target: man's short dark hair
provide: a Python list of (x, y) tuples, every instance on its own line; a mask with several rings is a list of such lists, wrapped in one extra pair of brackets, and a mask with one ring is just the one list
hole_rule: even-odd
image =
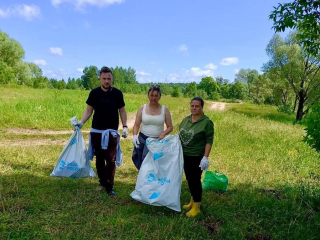
[(200, 101), (201, 105), (202, 108), (204, 106), (204, 102), (202, 98), (200, 97), (195, 97), (190, 101), (192, 102), (194, 100)]
[(100, 71), (100, 76), (101, 74), (102, 73), (111, 73), (112, 76), (112, 70), (111, 72), (110, 68), (103, 66), (105, 67), (102, 67)]

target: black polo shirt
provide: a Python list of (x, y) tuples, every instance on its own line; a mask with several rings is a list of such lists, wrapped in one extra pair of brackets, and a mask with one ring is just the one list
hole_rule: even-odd
[(96, 129), (101, 130), (111, 129), (118, 130), (119, 122), (119, 109), (125, 106), (123, 95), (121, 91), (113, 87), (105, 93), (99, 86), (98, 88), (92, 89), (86, 102), (86, 103), (94, 108), (94, 112), (92, 124), (92, 128)]

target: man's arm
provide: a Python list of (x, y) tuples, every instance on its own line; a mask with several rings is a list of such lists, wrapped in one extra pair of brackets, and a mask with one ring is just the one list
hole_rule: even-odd
[(90, 118), (93, 112), (93, 107), (89, 105), (87, 105), (87, 107), (84, 112), (82, 116), (81, 121), (83, 124)]
[(123, 126), (127, 126), (127, 114), (125, 108), (126, 107), (123, 107), (119, 109), (120, 116), (122, 123)]

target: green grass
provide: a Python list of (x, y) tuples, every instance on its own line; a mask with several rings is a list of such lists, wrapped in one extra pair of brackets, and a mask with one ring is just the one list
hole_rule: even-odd
[[(117, 170), (115, 182), (116, 198), (111, 199), (103, 192), (94, 191), (98, 182), (97, 177), (93, 179), (62, 179), (49, 176), (63, 147), (58, 145), (44, 146), (0, 146), (0, 239), (197, 239), (319, 239), (320, 227), (320, 159), (316, 152), (302, 142), (304, 131), (302, 125), (292, 125), (292, 117), (278, 113), (275, 108), (268, 106), (258, 106), (247, 104), (229, 104), (225, 111), (210, 111), (208, 102), (205, 111), (215, 124), (215, 141), (210, 157), (210, 170), (218, 170), (226, 174), (229, 179), (228, 191), (224, 193), (203, 191), (202, 213), (194, 219), (187, 218), (184, 211), (179, 213), (163, 207), (154, 207), (134, 201), (129, 194), (134, 190), (137, 172), (131, 160), (132, 144), (130, 139), (121, 141), (124, 154), (124, 164)], [(69, 139), (69, 134), (48, 135), (7, 134), (7, 128), (29, 128), (60, 130), (72, 129), (68, 119), (75, 115), (82, 115), (88, 91), (70, 91), (40, 90), (20, 88), (4, 88), (0, 87), (0, 143), (16, 141), (27, 141), (53, 139)], [(189, 115), (189, 99), (164, 97), (160, 101), (171, 109), (176, 134), (182, 117)], [(147, 101), (146, 95), (125, 95), (127, 111), (133, 115), (139, 106)], [(185, 179), (183, 179), (181, 195), (181, 204), (188, 203), (190, 195)], [(87, 130), (91, 124), (86, 124)], [(86, 140), (89, 134), (84, 134)]]

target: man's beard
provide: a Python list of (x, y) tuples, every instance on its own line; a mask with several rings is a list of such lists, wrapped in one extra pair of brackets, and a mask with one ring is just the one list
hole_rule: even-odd
[(107, 90), (111, 87), (110, 86), (106, 87), (102, 85), (101, 85), (103, 89)]

